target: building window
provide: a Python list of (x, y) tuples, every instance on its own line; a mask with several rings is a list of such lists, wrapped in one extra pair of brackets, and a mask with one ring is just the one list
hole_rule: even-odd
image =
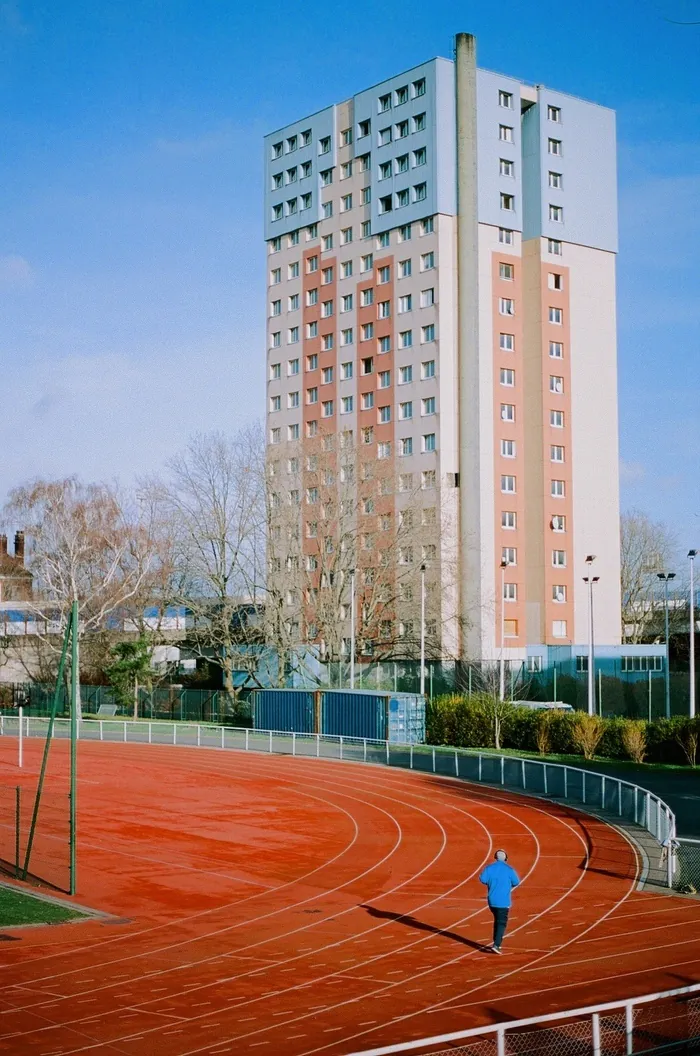
[(325, 318), (329, 317), (333, 315), (333, 300), (323, 301), (321, 307), (321, 316)]
[(340, 342), (341, 346), (349, 345), (353, 343), (353, 328), (348, 328), (341, 330), (340, 335)]
[(300, 302), (299, 294), (293, 294), (288, 299), (288, 311), (298, 310)]
[(361, 172), (368, 171), (371, 166), (371, 156), (368, 152), (367, 154), (360, 155), (357, 159), (359, 166), (359, 171)]
[(332, 184), (333, 180), (333, 169), (328, 169), (320, 172), (320, 181), (322, 186), (328, 186)]
[(504, 90), (499, 90), (498, 97), (499, 105), (506, 108), (513, 109), (513, 94)]
[(514, 300), (510, 298), (499, 298), (499, 313), (503, 315), (512, 316), (515, 314), (514, 309)]
[(378, 387), (381, 389), (385, 389), (390, 387), (391, 381), (391, 374), (390, 370), (385, 370), (378, 373)]
[(514, 176), (514, 163), (512, 160), (500, 158), (499, 161), (499, 173), (501, 176), (512, 177)]
[(396, 204), (397, 208), (406, 207), (409, 203), (409, 193), (408, 189), (404, 189), (397, 192), (396, 197)]
[(431, 288), (421, 291), (420, 298), (420, 304), (421, 308), (425, 308), (433, 306), (435, 302), (434, 293), (434, 288)]
[(516, 477), (512, 475), (501, 475), (501, 493), (514, 494), (516, 491)]
[(557, 106), (552, 105), (548, 105), (547, 114), (548, 120), (559, 123), (561, 122), (561, 108)]
[(321, 374), (322, 374), (321, 378), (322, 384), (327, 384), (332, 383), (333, 379), (333, 366), (323, 367)]
[(425, 130), (426, 126), (426, 116), (425, 112), (414, 116), (412, 120), (413, 130), (414, 133), (419, 132)]
[(560, 463), (564, 463), (565, 459), (565, 450), (563, 446), (559, 445), (550, 445), (550, 461)]
[(554, 428), (564, 428), (564, 412), (560, 410), (550, 410), (550, 426)]
[(340, 239), (341, 245), (345, 245), (351, 243), (353, 239), (352, 227), (341, 229), (340, 235)]
[(432, 216), (421, 221), (421, 227), (420, 232), (421, 236), (434, 233), (434, 219)]
[(281, 248), (281, 237), (278, 236), (270, 240), (269, 245), (270, 249), (270, 253), (280, 252)]
[(554, 138), (548, 138), (548, 151), (550, 155), (557, 156), (562, 156), (562, 141)]
[(501, 124), (499, 127), (499, 139), (504, 142), (513, 143), (513, 127)]
[(374, 335), (374, 328), (373, 323), (362, 324), (361, 331), (361, 341), (371, 340)]
[(421, 330), (421, 343), (427, 343), (431, 342), (435, 340), (435, 328), (434, 324), (429, 324), (422, 327)]
[(414, 202), (417, 202), (425, 200), (427, 196), (427, 184), (424, 182), (414, 185), (413, 192), (413, 198)]
[(281, 410), (281, 399), (280, 395), (270, 397), (270, 412), (276, 412)]
[(427, 470), (421, 472), (421, 489), (424, 490), (434, 489), (436, 486), (436, 474), (435, 470)]
[(298, 358), (295, 358), (288, 361), (288, 371), (287, 369), (288, 376), (295, 376), (299, 374), (299, 370), (300, 362)]
[(565, 497), (565, 482), (562, 480), (551, 480), (551, 496), (555, 498), (561, 498)]
[(421, 78), (413, 82), (412, 87), (412, 93), (414, 98), (416, 98), (425, 95), (426, 91), (426, 82), (425, 78)]
[(562, 244), (560, 240), (552, 239), (548, 239), (548, 252), (553, 255), (562, 255)]
[(501, 528), (509, 530), (515, 530), (517, 527), (517, 514), (513, 511), (503, 511), (501, 514)]
[(281, 300), (275, 300), (271, 302), (271, 316), (279, 316), (281, 313)]
[(288, 236), (288, 245), (290, 248), (299, 245), (299, 230), (295, 230), (290, 232)]
[(390, 301), (385, 301), (379, 302), (378, 307), (378, 318), (383, 319), (390, 318), (391, 312), (391, 308)]
[(333, 234), (329, 234), (322, 237), (322, 248), (324, 252), (326, 252), (333, 249)]
[(436, 449), (436, 433), (430, 433), (428, 434), (424, 434), (422, 438), (422, 449), (424, 453), (434, 452)]
[(403, 225), (398, 228), (398, 232), (397, 239), (398, 243), (402, 243), (411, 239), (412, 235), (411, 226), (410, 224), (406, 225)]
[(552, 622), (552, 636), (556, 638), (567, 638), (567, 622), (562, 620), (556, 620)]
[(300, 327), (296, 326), (288, 329), (288, 343), (291, 344), (297, 343), (299, 340), (299, 328)]
[(322, 402), (322, 417), (326, 418), (332, 416), (334, 412), (334, 405), (332, 400)]
[(560, 308), (549, 306), (549, 322), (558, 325), (562, 325), (563, 321), (563, 310)]
[(552, 601), (559, 604), (567, 602), (567, 589), (565, 584), (557, 584), (552, 586)]
[(436, 400), (434, 396), (425, 398), (421, 400), (421, 416), (429, 416), (436, 413)]
[(508, 458), (516, 458), (516, 446), (515, 441), (501, 439), (500, 446), (501, 456)]
[(552, 550), (552, 567), (566, 567), (566, 552), (562, 550)]
[(312, 387), (307, 389), (307, 399), (306, 401), (309, 405), (318, 403), (318, 391), (317, 387)]
[(548, 171), (548, 183), (549, 187), (557, 189), (562, 189), (562, 174), (554, 171)]
[(391, 457), (391, 442), (384, 442), (377, 445), (377, 459), (386, 459)]
[(341, 414), (352, 413), (353, 409), (353, 396), (346, 396), (341, 398)]
[(504, 582), (503, 589), (503, 597), (504, 601), (509, 601), (513, 602), (517, 601), (517, 585), (513, 583)]
[(271, 156), (273, 160), (281, 157), (283, 153), (283, 142), (279, 142), (272, 145)]
[(379, 146), (387, 145), (391, 143), (392, 139), (392, 131), (391, 127), (387, 127), (380, 130), (378, 134), (378, 140)]
[(371, 357), (366, 357), (361, 360), (361, 375), (367, 375), (373, 373), (373, 357), (369, 356)]
[(409, 124), (408, 120), (404, 120), (396, 124), (396, 139), (404, 138), (409, 135)]
[(374, 291), (372, 287), (367, 289), (361, 290), (360, 295), (360, 307), (366, 307), (373, 305), (373, 295)]
[(408, 86), (407, 85), (401, 87), (395, 91), (395, 105), (401, 105), (407, 102), (409, 97)]
[(433, 251), (422, 254), (420, 260), (420, 267), (421, 271), (433, 270), (435, 266), (435, 255)]
[(378, 420), (380, 424), (388, 424), (391, 420), (391, 407), (387, 405), (378, 408)]
[(299, 439), (299, 427), (298, 423), (293, 425), (289, 425), (287, 429), (288, 437), (288, 441), (295, 441)]
[(413, 152), (413, 166), (418, 167), (426, 164), (427, 158), (427, 153), (426, 148), (420, 148)]
[(514, 335), (506, 333), (499, 333), (499, 347), (501, 350), (510, 352), (514, 351)]
[(412, 330), (408, 330), (399, 333), (399, 348), (405, 348), (413, 346), (412, 334)]
[(549, 343), (549, 357), (554, 358), (563, 359), (563, 345), (561, 342), (551, 341)]
[(399, 297), (398, 302), (398, 310), (399, 314), (403, 314), (412, 310), (412, 295), (409, 294)]
[(508, 368), (500, 368), (500, 384), (502, 385), (511, 387), (515, 385), (515, 370)]
[(499, 243), (503, 244), (512, 245), (514, 240), (514, 233), (511, 229), (499, 228), (499, 238), (498, 236)]
[(322, 137), (319, 141), (319, 154), (322, 155), (331, 152), (331, 137), (327, 136), (328, 137)]
[(563, 276), (559, 273), (548, 273), (548, 287), (554, 290), (561, 291), (563, 288)]
[(513, 211), (515, 207), (514, 203), (515, 199), (513, 195), (505, 193), (500, 193), (500, 205), (501, 209), (509, 211)]
[(413, 454), (413, 441), (411, 437), (406, 438), (399, 439), (399, 456), (409, 456)]
[(380, 197), (378, 202), (379, 208), (379, 213), (384, 214), (392, 211), (393, 207), (393, 201), (391, 195), (385, 195), (387, 196)]
[(270, 285), (275, 285), (281, 283), (281, 268), (276, 268), (271, 270), (270, 275)]
[(331, 333), (322, 335), (322, 351), (329, 351), (333, 349), (334, 345), (334, 335)]
[(275, 363), (270, 365), (270, 380), (279, 380), (281, 376), (281, 363)]
[(407, 384), (412, 382), (412, 365), (408, 365), (399, 368), (399, 384)]
[(271, 346), (274, 348), (279, 347), (281, 343), (281, 331), (276, 331), (271, 334)]
[(430, 360), (422, 363), (421, 368), (421, 376), (423, 380), (435, 377), (435, 360)]
[(563, 209), (561, 206), (550, 204), (549, 207), (549, 217), (550, 221), (555, 222), (563, 222)]
[(399, 404), (399, 419), (402, 420), (411, 419), (413, 416), (413, 406), (412, 401), (407, 401)]
[(379, 179), (380, 181), (391, 177), (393, 170), (391, 161), (387, 161), (380, 164), (379, 171)]
[(280, 444), (281, 431), (279, 427), (270, 429), (270, 442), (273, 444)]
[(322, 269), (322, 284), (329, 284), (333, 282), (334, 275), (334, 271), (332, 266)]
[(298, 171), (297, 167), (295, 166), (286, 171), (286, 180), (287, 184), (289, 184), (297, 181)]
[(504, 637), (514, 638), (518, 638), (518, 620), (507, 619), (503, 621), (504, 633)]
[(329, 201), (322, 204), (322, 216), (324, 219), (328, 219), (332, 217), (333, 213), (333, 205), (332, 201)]
[(368, 410), (373, 409), (374, 405), (374, 393), (370, 391), (361, 394), (361, 410)]
[(318, 357), (315, 353), (307, 356), (307, 372), (314, 371), (318, 366)]
[(312, 339), (318, 337), (318, 323), (315, 321), (308, 324), (306, 328), (306, 334), (308, 339)]
[(564, 515), (554, 515), (551, 520), (551, 526), (553, 531), (563, 533), (566, 531), (566, 519)]
[(499, 277), (504, 280), (512, 281), (514, 277), (514, 267), (512, 264), (504, 263), (499, 263)]
[(549, 386), (550, 392), (558, 394), (563, 394), (564, 390), (564, 379), (560, 376), (550, 376), (549, 381)]
[(343, 212), (348, 211), (352, 209), (353, 201), (352, 194), (342, 195), (340, 201), (340, 211)]
[(353, 364), (350, 360), (341, 364), (341, 376), (342, 380), (348, 380), (352, 379), (353, 375)]

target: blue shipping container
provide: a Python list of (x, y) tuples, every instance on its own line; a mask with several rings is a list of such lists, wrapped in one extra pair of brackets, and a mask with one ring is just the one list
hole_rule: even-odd
[(314, 733), (314, 693), (310, 691), (288, 690), (256, 690), (253, 694), (253, 723), (255, 729), (308, 733)]
[(395, 743), (423, 743), (425, 739), (425, 701), (420, 695), (401, 693), (391, 694), (357, 690), (323, 691), (321, 709), (322, 733), (378, 740), (388, 740)]

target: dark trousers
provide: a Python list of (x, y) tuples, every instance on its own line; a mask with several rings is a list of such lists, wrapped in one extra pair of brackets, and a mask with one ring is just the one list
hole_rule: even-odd
[(500, 948), (507, 927), (509, 912), (509, 908), (504, 908), (489, 906), (494, 918), (493, 945)]

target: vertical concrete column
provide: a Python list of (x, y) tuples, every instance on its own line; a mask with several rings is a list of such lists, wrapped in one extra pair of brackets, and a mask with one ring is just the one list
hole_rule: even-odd
[(458, 428), (460, 488), (459, 492), (459, 603), (461, 632), (460, 653), (462, 659), (480, 655), (482, 592), (481, 562), (480, 471), (479, 405), (478, 250), (477, 177), (476, 40), (471, 34), (461, 33), (456, 38), (457, 205), (458, 265), (457, 293), (458, 301), (458, 345), (457, 356), (458, 388)]

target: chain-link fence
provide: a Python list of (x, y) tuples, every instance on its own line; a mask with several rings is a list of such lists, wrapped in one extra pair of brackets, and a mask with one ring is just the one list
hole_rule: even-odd
[(632, 1053), (697, 1052), (700, 1039), (700, 983), (695, 985), (615, 1003), (607, 1003), (587, 1008), (476, 1028), (436, 1037), (357, 1051), (350, 1056), (387, 1056), (413, 1053), (417, 1056), (545, 1056), (621, 1056)]
[[(673, 887), (683, 893), (692, 894), (700, 893), (700, 840), (683, 838), (671, 841), (670, 852), (673, 857)], [(666, 854), (670, 853), (668, 846), (664, 850)]]

